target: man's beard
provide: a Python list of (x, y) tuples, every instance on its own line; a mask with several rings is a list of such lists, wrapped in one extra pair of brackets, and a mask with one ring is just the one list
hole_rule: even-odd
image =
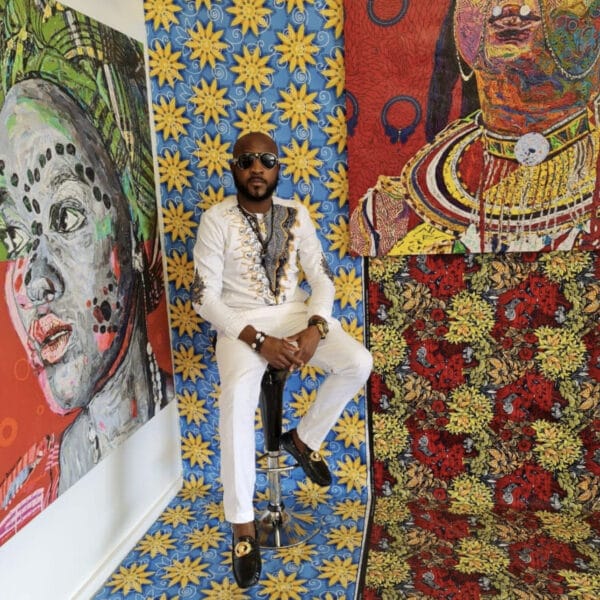
[(250, 191), (249, 186), (242, 184), (234, 170), (233, 175), (234, 182), (239, 195), (244, 199), (250, 202), (254, 202), (259, 203), (272, 196), (272, 195), (278, 184), (279, 174), (273, 183), (267, 186), (264, 193), (260, 194), (256, 194)]

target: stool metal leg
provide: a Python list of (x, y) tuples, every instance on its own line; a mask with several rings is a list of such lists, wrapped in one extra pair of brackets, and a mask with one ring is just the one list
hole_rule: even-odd
[(287, 370), (278, 370), (269, 366), (265, 372), (261, 385), (260, 402), (267, 456), (267, 465), (268, 489), (269, 499), (266, 507), (260, 514), (257, 521), (258, 541), (262, 548), (282, 548), (294, 546), (306, 541), (315, 535), (320, 529), (319, 522), (313, 514), (286, 508), (282, 497), (280, 474), (293, 468), (282, 464), (279, 443), (282, 427), (282, 415), (283, 393), (288, 374)]

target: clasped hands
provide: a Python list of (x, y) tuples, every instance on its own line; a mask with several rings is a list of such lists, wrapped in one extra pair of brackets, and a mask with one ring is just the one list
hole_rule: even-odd
[(267, 360), (269, 364), (278, 369), (288, 369), (290, 372), (302, 367), (309, 362), (315, 351), (320, 340), (320, 335), (318, 331), (315, 327), (308, 327), (293, 335), (282, 338), (278, 338), (267, 335), (265, 340), (260, 350), (260, 354)]

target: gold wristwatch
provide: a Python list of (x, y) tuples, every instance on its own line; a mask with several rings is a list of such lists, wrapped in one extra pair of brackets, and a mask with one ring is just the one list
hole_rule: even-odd
[(321, 339), (325, 339), (328, 333), (329, 329), (328, 324), (326, 320), (320, 317), (311, 317), (308, 322), (308, 326), (314, 326), (318, 329)]

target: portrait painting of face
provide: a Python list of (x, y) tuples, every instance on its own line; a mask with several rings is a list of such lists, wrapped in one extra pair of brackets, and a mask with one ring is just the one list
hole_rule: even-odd
[(355, 254), (380, 255), (578, 250), (593, 250), (600, 245), (600, 214), (596, 178), (600, 141), (598, 126), (600, 35), (600, 3), (596, 0), (577, 2), (570, 0), (448, 0), (431, 9), (413, 2), (403, 3), (404, 11), (374, 9), (371, 2), (365, 20), (358, 14), (349, 15), (346, 72), (350, 111), (348, 149), (351, 218), (351, 247)]
[(3, 241), (13, 262), (9, 268), (5, 291), (13, 320), (49, 402), (55, 410), (65, 411), (84, 406), (107, 377), (126, 336), (134, 279), (130, 222), (126, 201), (122, 194), (115, 170), (98, 135), (76, 103), (53, 84), (33, 79), (16, 85), (11, 89), (0, 112), (0, 142), (6, 179), (9, 184), (0, 207), (4, 222)]
[[(169, 336), (161, 261), (143, 50), (142, 44), (52, 0), (44, 1), (40, 22), (40, 2), (33, 0), (1, 0), (0, 5), (0, 59), (4, 75), (0, 101), (0, 259), (0, 285), (4, 292), (0, 316), (6, 336), (0, 367), (3, 384), (0, 401), (0, 545), (163, 408), (173, 397)], [(14, 42), (26, 31), (31, 44)]]

